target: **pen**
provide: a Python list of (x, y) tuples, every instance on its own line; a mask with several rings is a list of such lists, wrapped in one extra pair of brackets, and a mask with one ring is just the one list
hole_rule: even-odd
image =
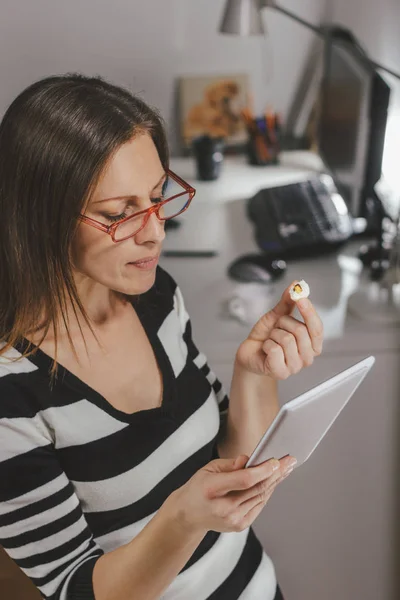
[(269, 112), (267, 112), (265, 116), (267, 125), (268, 133), (269, 136), (272, 144), (276, 144), (276, 126), (275, 113)]

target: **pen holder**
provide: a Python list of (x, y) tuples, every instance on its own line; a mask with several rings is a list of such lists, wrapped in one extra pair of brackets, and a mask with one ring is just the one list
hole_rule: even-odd
[(213, 138), (207, 135), (205, 135), (200, 137), (193, 139), (192, 144), (193, 153), (196, 161), (197, 173), (197, 179), (206, 181), (215, 180), (220, 176), (223, 160), (224, 142), (223, 138)]
[(280, 144), (281, 120), (279, 115), (270, 111), (261, 116), (254, 116), (253, 112), (247, 108), (241, 109), (241, 115), (248, 133), (248, 138), (246, 146), (246, 150), (249, 164), (254, 165), (266, 165), (277, 164), (279, 160)]
[(278, 164), (279, 160), (279, 147), (277, 142), (273, 143), (269, 140), (267, 135), (258, 130), (249, 131), (249, 135), (246, 146), (246, 150), (249, 164), (259, 166)]

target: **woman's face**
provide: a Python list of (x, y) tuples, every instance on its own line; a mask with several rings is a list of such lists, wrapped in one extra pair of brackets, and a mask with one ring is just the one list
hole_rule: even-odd
[[(145, 268), (132, 263), (151, 257), (159, 257), (163, 240), (165, 236), (164, 223), (158, 220), (157, 216), (152, 214), (144, 228), (133, 237), (116, 243), (112, 241), (111, 236), (85, 223), (80, 223), (72, 250), (74, 272), (77, 282), (96, 283), (123, 294), (133, 295), (145, 293), (154, 284), (157, 262)], [(120, 147), (103, 173), (85, 211), (85, 215), (107, 225), (116, 221), (118, 216), (124, 217), (149, 207), (162, 196), (162, 188), (166, 175), (161, 163), (157, 150), (150, 136), (146, 134), (142, 134)]]

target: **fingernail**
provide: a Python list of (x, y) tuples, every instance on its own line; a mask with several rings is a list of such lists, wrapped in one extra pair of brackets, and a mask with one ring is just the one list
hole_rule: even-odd
[(289, 468), (294, 468), (295, 465), (296, 467), (297, 461), (298, 463), (297, 459), (294, 458), (289, 461)]
[(274, 459), (272, 464), (272, 468), (273, 472), (275, 472), (280, 468), (280, 464), (278, 460)]

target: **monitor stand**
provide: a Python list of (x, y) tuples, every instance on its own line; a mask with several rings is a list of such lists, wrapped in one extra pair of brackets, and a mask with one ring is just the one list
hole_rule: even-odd
[[(370, 268), (370, 278), (374, 281), (380, 281), (384, 276), (390, 265), (390, 255), (392, 246), (396, 244), (396, 232), (391, 240), (392, 236), (391, 228), (396, 226), (394, 219), (389, 216), (384, 207), (383, 203), (374, 190), (370, 198), (370, 204), (374, 206), (374, 212), (376, 224), (376, 230), (374, 239), (371, 243), (362, 245), (359, 250), (358, 257), (363, 263), (365, 267)], [(368, 215), (364, 215), (368, 219)]]
[(392, 325), (400, 325), (400, 213), (396, 225), (396, 233), (392, 242), (391, 249), (389, 255), (388, 265), (380, 281), (370, 281), (363, 285), (350, 296), (348, 300), (348, 308), (349, 312), (366, 321), (389, 326)]

